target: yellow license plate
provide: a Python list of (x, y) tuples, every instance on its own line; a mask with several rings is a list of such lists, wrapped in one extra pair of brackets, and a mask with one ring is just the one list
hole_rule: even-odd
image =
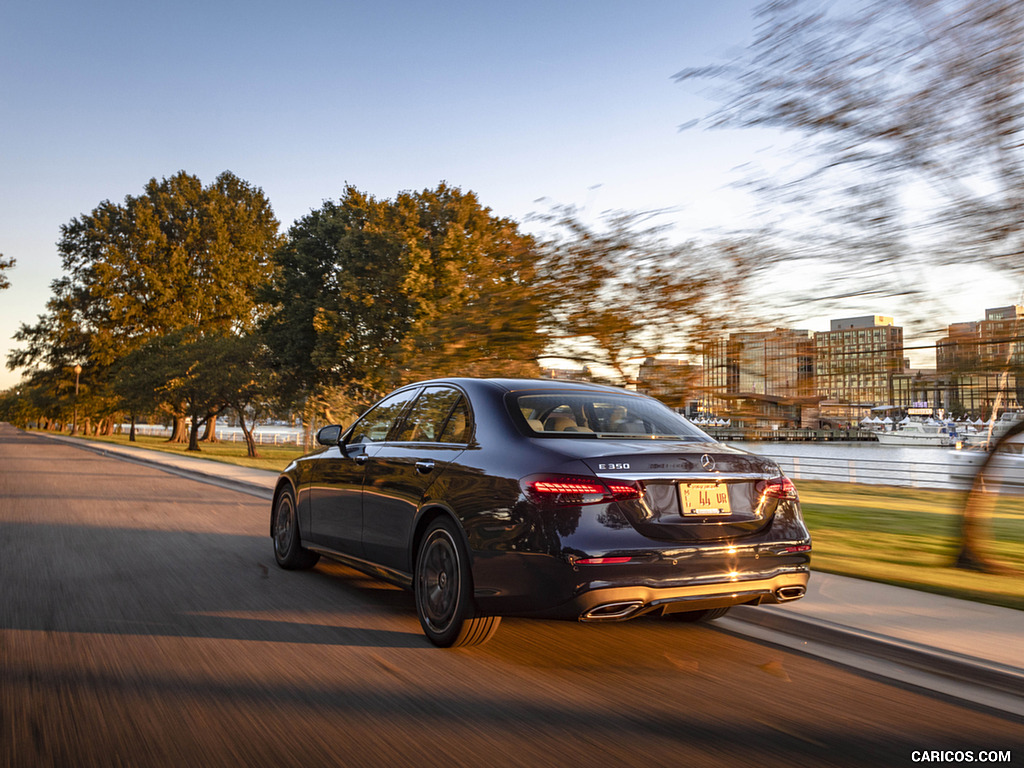
[(731, 512), (727, 485), (723, 483), (680, 483), (682, 515), (729, 515)]

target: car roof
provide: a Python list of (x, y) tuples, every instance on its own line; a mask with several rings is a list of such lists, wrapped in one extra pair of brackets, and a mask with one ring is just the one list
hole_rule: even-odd
[(572, 390), (585, 391), (601, 391), (631, 395), (644, 396), (639, 393), (612, 386), (583, 381), (539, 378), (532, 379), (526, 378), (490, 378), (452, 377), (429, 380), (416, 383), (420, 385), (446, 383), (472, 386), (477, 385), (483, 385), (509, 392), (542, 389), (550, 391)]

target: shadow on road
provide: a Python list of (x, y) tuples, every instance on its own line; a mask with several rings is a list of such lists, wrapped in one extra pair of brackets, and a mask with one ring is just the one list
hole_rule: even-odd
[[(274, 562), (269, 537), (216, 533), (206, 530), (180, 530), (17, 522), (0, 523), (0, 554), (6, 571), (0, 604), (0, 629), (129, 635), (175, 636), (273, 642), (382, 647), (425, 647), (427, 642), (420, 632), (411, 595), (366, 579), (356, 572), (329, 561), (312, 572), (294, 573), (280, 570)], [(397, 618), (408, 624), (408, 631), (361, 627), (360, 623), (384, 624)]]

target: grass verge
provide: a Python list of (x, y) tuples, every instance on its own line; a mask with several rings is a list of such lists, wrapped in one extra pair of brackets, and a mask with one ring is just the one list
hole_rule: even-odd
[(796, 481), (805, 518), (813, 538), (813, 569), (1024, 610), (1024, 497), (1002, 497), (991, 516), (987, 551), (996, 560), (1016, 572), (1004, 575), (984, 574), (954, 568), (959, 518), (968, 494), (962, 491), (931, 490), (817, 481)]
[(259, 458), (254, 459), (247, 457), (247, 450), (244, 442), (230, 442), (202, 443), (200, 452), (187, 452), (187, 444), (168, 443), (166, 438), (139, 435), (134, 443), (129, 441), (126, 433), (117, 435), (96, 437), (82, 437), (92, 441), (110, 443), (177, 454), (242, 466), (280, 472), (294, 459), (305, 453), (300, 447), (290, 446), (258, 445)]

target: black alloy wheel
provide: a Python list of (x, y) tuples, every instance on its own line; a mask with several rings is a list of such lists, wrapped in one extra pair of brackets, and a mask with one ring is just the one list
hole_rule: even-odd
[(438, 647), (467, 647), (484, 643), (494, 634), (500, 622), (500, 616), (476, 616), (472, 595), (472, 582), (466, 550), (454, 523), (443, 517), (432, 522), (426, 532), (417, 554), (414, 589), (417, 612), (422, 627), (429, 640)]
[(276, 562), (282, 568), (290, 570), (303, 570), (313, 567), (321, 556), (302, 547), (299, 532), (294, 494), (289, 487), (281, 491), (274, 509), (273, 524), (273, 543)]

